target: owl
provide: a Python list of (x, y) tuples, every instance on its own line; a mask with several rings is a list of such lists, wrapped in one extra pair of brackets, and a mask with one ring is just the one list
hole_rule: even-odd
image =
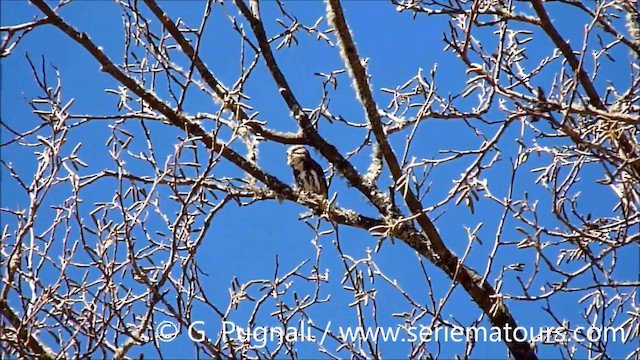
[(308, 151), (302, 146), (296, 145), (290, 147), (287, 152), (287, 164), (292, 167), (295, 180), (297, 184), (302, 190), (320, 195), (327, 199), (328, 193), (328, 188), (322, 167), (315, 161), (311, 157)]

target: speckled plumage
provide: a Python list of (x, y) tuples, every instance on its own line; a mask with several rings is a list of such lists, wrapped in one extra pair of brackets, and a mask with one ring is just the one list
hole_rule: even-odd
[(314, 160), (311, 157), (308, 151), (302, 146), (298, 145), (289, 148), (287, 152), (287, 163), (292, 167), (294, 178), (297, 184), (302, 190), (320, 195), (327, 198), (328, 194), (328, 188), (322, 167)]

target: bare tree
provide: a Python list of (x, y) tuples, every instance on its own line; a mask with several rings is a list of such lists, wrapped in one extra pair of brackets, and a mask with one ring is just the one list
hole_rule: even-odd
[[(482, 341), (468, 335), (457, 345), (433, 337), (435, 330), (493, 326), (501, 343), (488, 346), (496, 354), (522, 359), (639, 356), (640, 308), (637, 291), (640, 190), (640, 12), (636, 0), (571, 1), (465, 0), (392, 0), (385, 5), (402, 21), (434, 22), (442, 26), (429, 47), (460, 67), (458, 75), (441, 74), (437, 64), (426, 62), (410, 79), (398, 79), (394, 88), (376, 87), (375, 55), (364, 52), (354, 39), (366, 36), (347, 21), (366, 15), (369, 3), (326, 0), (326, 11), (307, 24), (298, 13), (303, 7), (280, 1), (237, 0), (194, 3), (204, 9), (196, 24), (170, 13), (171, 2), (116, 0), (123, 26), (112, 35), (123, 36), (123, 49), (107, 48), (63, 15), (79, 2), (32, 0), (33, 21), (2, 24), (2, 57), (16, 59), (35, 33), (59, 29), (51, 41), (70, 40), (100, 66), (94, 77), (116, 82), (104, 91), (111, 96), (111, 113), (79, 113), (62, 85), (65, 74), (46, 60), (26, 55), (34, 79), (3, 87), (5, 92), (19, 92), (35, 83), (40, 93), (26, 96), (32, 114), (2, 115), (2, 187), (15, 201), (2, 200), (1, 258), (3, 270), (0, 301), (2, 357), (38, 358), (135, 357), (144, 354), (166, 355), (164, 324), (195, 339), (202, 334), (192, 325), (206, 317), (212, 329), (204, 340), (191, 342), (195, 352), (182, 355), (222, 358), (294, 358), (324, 355), (332, 358), (431, 357), (478, 357)], [(218, 215), (230, 211), (239, 221), (215, 226), (239, 227), (243, 216), (264, 203), (289, 210), (294, 202), (309, 209), (298, 219), (308, 225), (314, 252), (295, 266), (284, 268), (287, 243), (273, 263), (273, 272), (257, 278), (220, 283), (208, 279), (218, 260), (201, 255), (209, 242), (220, 241), (211, 229)], [(285, 150), (272, 144), (303, 145), (327, 167), (330, 190), (327, 198), (291, 185), (291, 177), (276, 176), (275, 163), (284, 164)], [(301, 75), (320, 95), (311, 101), (291, 85), (293, 73), (282, 63), (306, 57), (302, 45), (340, 56), (341, 65)], [(276, 325), (283, 329), (307, 325), (312, 339), (282, 338), (268, 346), (241, 336), (227, 336), (222, 329), (230, 321), (249, 329)], [(382, 336), (351, 338), (324, 324), (340, 320), (365, 329), (392, 323), (407, 337), (416, 329), (428, 334), (386, 348)], [(240, 45), (238, 54), (218, 53), (209, 45), (221, 27), (232, 31)], [(267, 101), (286, 105), (290, 118), (270, 119), (252, 96), (272, 91)], [(229, 86), (211, 65), (222, 57), (237, 57), (238, 75)], [(450, 146), (433, 149), (423, 130), (437, 123), (449, 130)], [(351, 100), (365, 115), (357, 119), (341, 114), (337, 103)], [(549, 325), (550, 332), (528, 331), (532, 313)], [(391, 268), (378, 260), (386, 251), (404, 255)], [(346, 250), (363, 234), (372, 241), (360, 244), (365, 256)], [(424, 35), (398, 31), (400, 41), (425, 41)], [(346, 149), (337, 133), (346, 133), (360, 145)], [(396, 279), (407, 265), (417, 269), (406, 283)], [(351, 320), (326, 317), (326, 312), (351, 311)], [(400, 299), (402, 309), (389, 309), (386, 299)], [(461, 78), (460, 91), (441, 90)], [(87, 136), (106, 133), (106, 145)], [(89, 143), (101, 158), (90, 161)], [(203, 99), (213, 99), (204, 107), (193, 106)]]

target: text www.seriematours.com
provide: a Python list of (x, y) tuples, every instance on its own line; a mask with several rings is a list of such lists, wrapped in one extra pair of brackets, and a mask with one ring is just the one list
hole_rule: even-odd
[(495, 327), (462, 327), (458, 326), (448, 327), (429, 327), (423, 325), (407, 327), (371, 327), (367, 328), (357, 327), (338, 327), (338, 333), (344, 341), (375, 340), (386, 342), (413, 342), (417, 341), (426, 342), (462, 342), (470, 340), (477, 342), (497, 342), (508, 341), (551, 343), (563, 343), (568, 341), (585, 342), (611, 341), (625, 343), (629, 338), (631, 329), (608, 327), (603, 328), (595, 327), (577, 327), (571, 330), (561, 327), (518, 327), (514, 328), (507, 325), (503, 328)]

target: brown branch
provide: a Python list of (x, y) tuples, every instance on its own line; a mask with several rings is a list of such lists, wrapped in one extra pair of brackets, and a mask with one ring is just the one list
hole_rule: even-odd
[[(617, 39), (630, 48), (631, 51), (635, 52), (636, 56), (640, 58), (640, 43), (630, 40), (620, 33), (603, 17), (597, 17), (597, 14), (582, 3), (583, 2), (576, 1), (566, 2), (568, 4), (576, 7), (584, 12), (593, 18), (603, 30), (611, 35)], [(626, 4), (632, 9), (633, 9), (632, 1)]]
[[(534, 9), (540, 19), (542, 28), (567, 60), (585, 91), (591, 104), (597, 109), (606, 111), (607, 110), (588, 75), (581, 66), (581, 63), (574, 53), (569, 43), (565, 41), (553, 25), (545, 8), (542, 0), (532, 0), (531, 2)], [(636, 152), (634, 146), (624, 134), (620, 134), (618, 139), (621, 149), (630, 161), (630, 164), (637, 174), (640, 175), (640, 157)]]
[(541, 21), (541, 25), (540, 25), (563, 55), (566, 58), (572, 69), (577, 75), (578, 79), (588, 96), (591, 104), (595, 107), (602, 110), (605, 109), (600, 97), (588, 75), (580, 65), (580, 62), (574, 53), (569, 43), (564, 40), (552, 23), (542, 3), (542, 0), (532, 0), (531, 2), (533, 7)]
[[(403, 193), (405, 202), (413, 214), (417, 215), (416, 220), (427, 236), (431, 246), (421, 237), (410, 237), (408, 244), (422, 255), (429, 258), (430, 246), (435, 254), (434, 263), (455, 281), (461, 284), (477, 304), (490, 319), (492, 324), (504, 330), (508, 327), (514, 330), (517, 326), (515, 320), (506, 307), (500, 301), (494, 288), (472, 269), (468, 268), (446, 247), (433, 223), (424, 212), (422, 205), (413, 192), (407, 188)], [(369, 123), (396, 184), (398, 184), (403, 176), (403, 172), (398, 163), (397, 158), (384, 132), (379, 112), (371, 91), (366, 70), (362, 63), (344, 16), (339, 0), (327, 0), (327, 6), (328, 18), (335, 30), (343, 57), (353, 79), (356, 92), (363, 104)], [(533, 359), (537, 358), (533, 350), (528, 343), (517, 341), (508, 332), (509, 338), (503, 338), (512, 353), (517, 359)]]
[(303, 137), (298, 134), (284, 134), (267, 129), (254, 121), (252, 121), (250, 116), (244, 111), (240, 105), (229, 98), (230, 93), (228, 89), (219, 81), (215, 77), (207, 67), (190, 43), (167, 14), (162, 10), (154, 0), (144, 0), (144, 2), (176, 41), (182, 50), (189, 58), (206, 84), (212, 89), (217, 96), (219, 101), (224, 103), (224, 106), (235, 114), (236, 118), (249, 128), (253, 130), (255, 134), (276, 142), (284, 144), (305, 144)]
[(279, 132), (264, 128), (261, 124), (252, 120), (248, 120), (243, 123), (244, 126), (250, 127), (255, 134), (269, 140), (279, 143), (283, 144), (287, 144), (294, 145), (292, 144), (304, 145), (307, 143), (302, 133), (285, 133)]
[[(0, 27), (0, 33), (4, 33), (6, 34), (3, 38), (2, 42), (0, 45), (0, 58), (4, 57), (8, 57), (24, 37), (27, 34), (32, 31), (37, 27), (43, 25), (47, 23), (47, 18), (43, 19), (39, 19), (26, 23), (10, 26), (6, 26)], [(18, 34), (18, 36), (14, 39), (14, 35)]]
[[(5, 299), (0, 299), (0, 312), (14, 329), (17, 335), (16, 341), (25, 344), (28, 349), (39, 359), (55, 359), (56, 355), (49, 348), (45, 346), (32, 334), (25, 328), (25, 325), (12, 309), (10, 307)], [(3, 332), (8, 331), (5, 328)], [(20, 354), (24, 356), (28, 354)]]
[[(174, 39), (180, 46), (182, 50), (192, 62), (205, 82), (216, 94), (221, 102), (228, 101), (227, 97), (229, 93), (225, 86), (218, 81), (209, 70), (202, 60), (191, 45), (171, 20), (167, 14), (152, 0), (144, 0), (144, 2), (149, 8), (154, 15), (158, 18)], [(247, 119), (248, 117), (241, 108), (238, 107), (237, 111), (241, 115), (240, 119)]]

